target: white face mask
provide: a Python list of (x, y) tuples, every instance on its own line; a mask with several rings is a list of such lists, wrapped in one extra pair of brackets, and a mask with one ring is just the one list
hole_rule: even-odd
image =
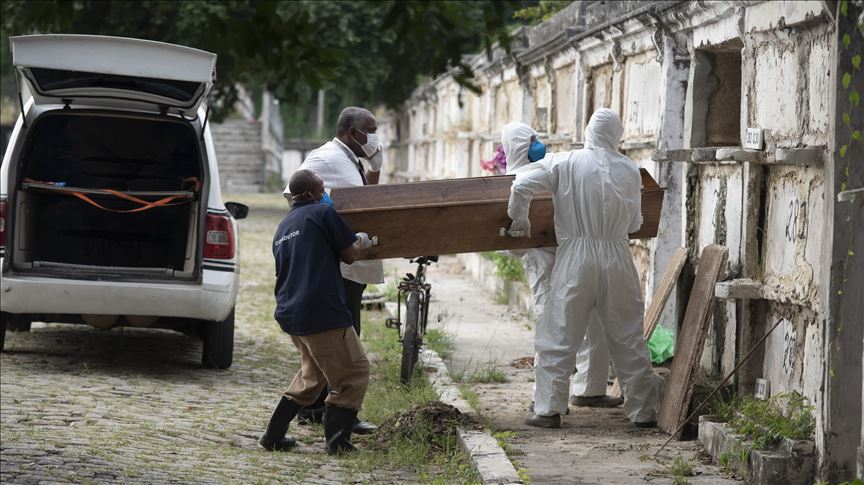
[[(366, 157), (370, 157), (375, 154), (379, 147), (378, 137), (376, 133), (364, 133), (367, 138), (367, 143), (360, 145)], [(355, 138), (354, 140), (359, 144)]]

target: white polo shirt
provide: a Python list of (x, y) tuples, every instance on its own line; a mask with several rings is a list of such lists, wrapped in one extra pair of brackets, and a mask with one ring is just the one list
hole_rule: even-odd
[[(299, 168), (313, 171), (323, 179), (325, 189), (329, 194), (332, 188), (363, 186), (364, 182), (360, 171), (363, 167), (359, 159), (337, 137), (320, 147), (310, 152)], [(384, 282), (383, 273), (383, 262), (379, 260), (357, 261), (350, 265), (341, 263), (341, 272), (343, 278), (362, 284), (379, 284)], [(287, 197), (290, 192), (287, 186), (282, 194)]]

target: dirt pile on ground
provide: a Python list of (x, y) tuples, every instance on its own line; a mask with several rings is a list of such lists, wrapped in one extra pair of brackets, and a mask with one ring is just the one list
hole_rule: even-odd
[(510, 363), (511, 366), (518, 369), (525, 369), (533, 367), (534, 360), (534, 356), (527, 356), (523, 357), (520, 357), (512, 360)]
[(456, 426), (470, 426), (474, 424), (473, 419), (461, 413), (457, 408), (438, 401), (431, 401), (420, 405), (416, 405), (404, 412), (389, 419), (382, 423), (370, 446), (379, 449), (387, 449), (395, 442), (399, 440), (420, 441), (430, 443), (433, 448), (444, 449), (449, 441), (456, 439)]

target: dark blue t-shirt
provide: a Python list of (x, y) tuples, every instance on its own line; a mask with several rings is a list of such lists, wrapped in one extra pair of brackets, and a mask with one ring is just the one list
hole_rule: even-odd
[(276, 308), (274, 316), (284, 332), (294, 335), (308, 335), (339, 328), (351, 327), (353, 320), (350, 312), (346, 305), (344, 285), (341, 274), (339, 253), (355, 242), (356, 234), (330, 205), (311, 202), (296, 202), (284, 220), (277, 227), (272, 246), (276, 268), (276, 281), (275, 288)]

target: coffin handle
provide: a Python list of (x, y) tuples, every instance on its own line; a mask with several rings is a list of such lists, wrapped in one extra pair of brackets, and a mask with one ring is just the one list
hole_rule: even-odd
[(524, 237), (525, 235), (525, 231), (521, 230), (510, 231), (507, 228), (501, 227), (499, 229), (499, 235), (502, 237), (508, 236), (513, 237)]

